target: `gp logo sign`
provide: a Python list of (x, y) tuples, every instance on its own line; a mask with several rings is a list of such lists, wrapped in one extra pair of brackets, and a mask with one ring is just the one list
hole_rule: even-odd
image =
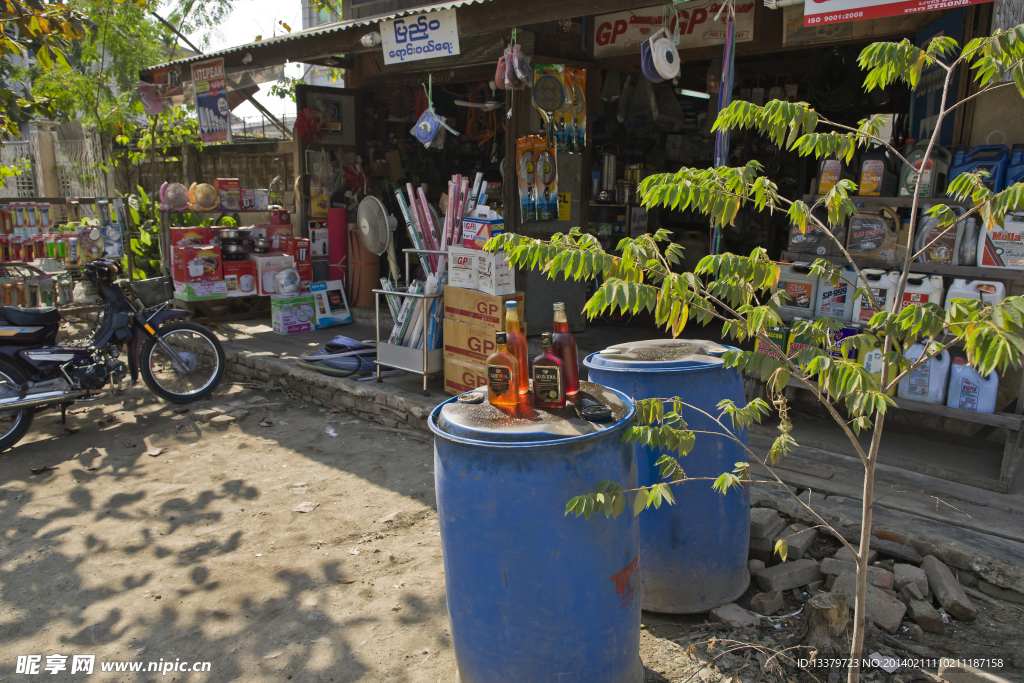
[(382, 38), (384, 63), (388, 65), (441, 57), (445, 57), (460, 54), (460, 49), (455, 9), (450, 9), (394, 19), (380, 23), (379, 28)]
[[(640, 44), (649, 38), (663, 26), (663, 6), (659, 5), (647, 8), (602, 15), (594, 22), (594, 57), (601, 57), (640, 52)], [(681, 50), (712, 45), (719, 45), (725, 42), (726, 24), (720, 20), (716, 22), (714, 18), (721, 8), (721, 0), (691, 0), (680, 7), (669, 22), (669, 29), (674, 32), (679, 27), (680, 41), (677, 47)], [(752, 41), (754, 3), (741, 1), (736, 4), (736, 42)]]

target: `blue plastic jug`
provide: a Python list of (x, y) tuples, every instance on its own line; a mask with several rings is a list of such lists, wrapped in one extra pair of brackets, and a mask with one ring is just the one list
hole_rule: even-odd
[(1011, 151), (1009, 163), (1006, 174), (1006, 178), (1005, 187), (1010, 187), (1019, 182), (1024, 182), (1024, 144), (1015, 144)]
[(1001, 192), (1005, 187), (1009, 157), (1009, 149), (1004, 145), (985, 145), (974, 148), (968, 152), (962, 147), (955, 149), (949, 176), (950, 184), (959, 175), (963, 173), (984, 170), (988, 172), (988, 176), (985, 180), (985, 185), (994, 192)]

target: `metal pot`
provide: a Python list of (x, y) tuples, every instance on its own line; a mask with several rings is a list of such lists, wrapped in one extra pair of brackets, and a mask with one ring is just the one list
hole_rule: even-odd
[(254, 253), (262, 254), (269, 253), (271, 246), (271, 240), (266, 238), (258, 238), (251, 241)]
[(248, 238), (251, 230), (233, 229), (222, 229), (217, 231), (217, 235), (223, 240), (238, 240)]
[(225, 260), (245, 260), (248, 256), (248, 248), (239, 240), (240, 243), (236, 244), (226, 244), (222, 245), (222, 255)]

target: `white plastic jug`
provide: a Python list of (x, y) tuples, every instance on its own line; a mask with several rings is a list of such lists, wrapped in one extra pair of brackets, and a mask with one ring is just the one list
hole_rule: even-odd
[(791, 300), (779, 309), (780, 317), (787, 321), (797, 316), (813, 318), (817, 296), (818, 278), (812, 275), (810, 271), (810, 263), (794, 263), (792, 264), (780, 264), (780, 276), (777, 290), (782, 290), (788, 293)]
[[(951, 362), (951, 357), (948, 351), (944, 350), (937, 356), (929, 360), (900, 380), (898, 387), (898, 398), (938, 405), (944, 404), (946, 400), (946, 390), (949, 378)], [(910, 361), (916, 361), (923, 355), (927, 347), (922, 343), (914, 343), (905, 355)]]
[(1002, 228), (993, 223), (983, 226), (980, 233), (976, 258), (976, 266), (981, 267), (988, 267), (1024, 270), (1024, 213), (1007, 213), (1004, 218), (1004, 224)]
[(955, 408), (985, 413), (994, 413), (998, 390), (998, 376), (994, 371), (985, 379), (961, 357), (953, 357), (948, 393), (946, 405)]
[[(863, 347), (859, 349), (857, 357), (857, 362), (864, 367), (867, 372), (873, 375), (876, 381), (881, 383), (881, 374), (883, 366), (883, 344), (881, 340), (876, 340), (875, 344), (870, 347)], [(898, 388), (894, 386), (886, 393), (891, 396), (895, 396)], [(896, 369), (891, 367), (889, 375), (890, 382), (895, 375), (892, 374)], [(855, 325), (859, 334), (864, 330)]]
[(853, 295), (856, 289), (856, 276), (852, 269), (843, 269), (838, 284), (834, 287), (831, 282), (824, 278), (819, 278), (814, 313), (815, 317), (832, 317), (842, 322), (850, 322), (853, 317)]
[(943, 280), (941, 275), (928, 276), (919, 274), (909, 273), (902, 299), (902, 305), (932, 303), (942, 306), (945, 292), (943, 288)]
[[(861, 273), (868, 284), (880, 309), (889, 312), (893, 311), (896, 292), (900, 276), (898, 272), (878, 269), (862, 269)], [(872, 316), (877, 312), (873, 307), (870, 300), (864, 295), (860, 295), (855, 302), (853, 310), (853, 322), (865, 324), (869, 322)]]
[(948, 312), (952, 300), (957, 299), (980, 300), (989, 305), (995, 305), (1005, 299), (1005, 283), (994, 281), (974, 280), (969, 282), (965, 279), (958, 278), (954, 280), (946, 294), (945, 308)]

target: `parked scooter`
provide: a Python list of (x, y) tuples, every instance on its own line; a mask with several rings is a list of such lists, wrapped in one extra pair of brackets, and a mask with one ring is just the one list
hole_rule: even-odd
[[(135, 306), (113, 280), (122, 272), (118, 261), (96, 260), (83, 267), (84, 276), (95, 288), (103, 302), (103, 309), (91, 339), (84, 346), (57, 346), (56, 341), (61, 315), (57, 308), (26, 308), (0, 306), (0, 451), (10, 448), (27, 434), (36, 412), (60, 406), (63, 412), (75, 402), (97, 400), (106, 396), (129, 374), (134, 385), (140, 373), (147, 387), (162, 398), (173, 403), (189, 403), (203, 399), (216, 389), (224, 373), (225, 357), (218, 339), (209, 329), (191, 322), (171, 322), (189, 316), (188, 312), (168, 308), (168, 302), (149, 308)], [(127, 346), (127, 363), (119, 359)]]

